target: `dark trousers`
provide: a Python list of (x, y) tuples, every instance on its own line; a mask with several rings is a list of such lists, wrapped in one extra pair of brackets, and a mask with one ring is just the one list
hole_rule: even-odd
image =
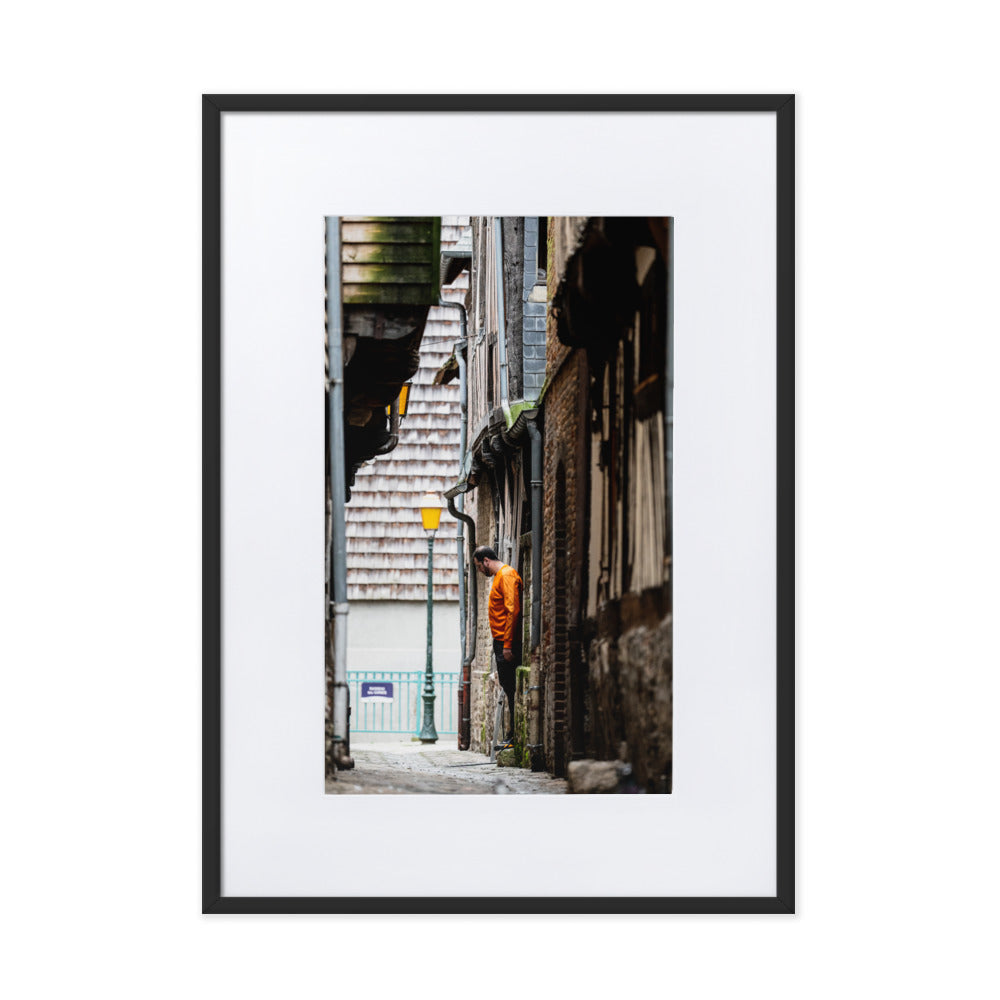
[(514, 720), (514, 710), (516, 686), (516, 669), (521, 663), (522, 655), (521, 644), (516, 631), (512, 646), (513, 658), (509, 662), (503, 658), (503, 639), (493, 639), (493, 647), (498, 673), (499, 681), (507, 699), (509, 714), (508, 732), (504, 738), (509, 741), (513, 738)]

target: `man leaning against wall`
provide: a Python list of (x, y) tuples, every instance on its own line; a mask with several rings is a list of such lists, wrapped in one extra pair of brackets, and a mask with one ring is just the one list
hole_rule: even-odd
[(499, 682), (506, 696), (509, 712), (508, 731), (504, 742), (509, 745), (513, 741), (514, 707), (516, 684), (516, 669), (522, 660), (521, 602), (523, 586), (521, 578), (513, 568), (499, 560), (494, 549), (489, 546), (481, 546), (473, 553), (473, 561), (477, 570), (485, 576), (493, 576), (488, 603), (488, 618), (493, 640), (494, 655)]

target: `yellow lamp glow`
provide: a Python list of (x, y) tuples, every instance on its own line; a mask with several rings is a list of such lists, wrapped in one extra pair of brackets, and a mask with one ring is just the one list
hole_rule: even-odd
[[(406, 412), (410, 384), (404, 384), (401, 388), (398, 399), (399, 409), (399, 415), (401, 418), (405, 416)], [(391, 406), (387, 406), (385, 411), (388, 416), (391, 412)]]
[(421, 505), (420, 509), (423, 527), (426, 531), (434, 531), (438, 529), (441, 515), (442, 507), (439, 499), (436, 494), (428, 492), (421, 499)]

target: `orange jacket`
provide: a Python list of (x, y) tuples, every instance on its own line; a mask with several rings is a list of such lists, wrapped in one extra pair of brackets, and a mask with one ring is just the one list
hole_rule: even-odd
[(513, 637), (521, 612), (522, 581), (516, 570), (504, 564), (494, 576), (489, 596), (488, 611), (489, 624), (493, 638), (503, 640), (504, 648), (512, 648)]

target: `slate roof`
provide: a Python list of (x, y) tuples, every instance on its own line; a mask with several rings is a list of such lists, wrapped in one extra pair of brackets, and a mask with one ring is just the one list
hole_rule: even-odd
[[(413, 379), (406, 414), (401, 423), (399, 444), (393, 451), (364, 464), (357, 472), (350, 502), (346, 506), (348, 600), (426, 600), (427, 560), (427, 537), (421, 525), (419, 501), (428, 490), (440, 496), (459, 479), (460, 453), (460, 404), (458, 379), (443, 385), (433, 385), (434, 375), (452, 352), (461, 332), (458, 310), (431, 307), (420, 349), (420, 366)], [(457, 522), (444, 508), (434, 543), (434, 600), (458, 600)], [(456, 244), (468, 230), (468, 217), (443, 216), (441, 232), (442, 246)], [(468, 286), (468, 271), (442, 292), (444, 299), (463, 303)]]

